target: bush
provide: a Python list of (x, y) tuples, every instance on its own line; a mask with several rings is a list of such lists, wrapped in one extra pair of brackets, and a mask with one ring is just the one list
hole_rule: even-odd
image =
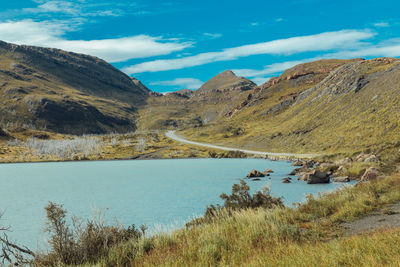
[(232, 187), (232, 192), (230, 196), (224, 193), (219, 196), (225, 202), (222, 206), (218, 204), (207, 207), (205, 212), (204, 217), (196, 219), (188, 223), (187, 222), (187, 226), (197, 225), (202, 223), (207, 222), (218, 216), (221, 211), (225, 212), (228, 211), (228, 212), (240, 210), (262, 208), (269, 209), (277, 207), (284, 207), (283, 200), (282, 198), (276, 198), (271, 196), (269, 188), (264, 187), (261, 191), (259, 191), (251, 196), (249, 192), (250, 188), (243, 179), (242, 181), (241, 179), (240, 184), (234, 184)]
[(143, 234), (133, 225), (126, 228), (119, 226), (111, 226), (105, 225), (103, 218), (100, 213), (98, 217), (90, 220), (84, 225), (80, 219), (72, 218), (72, 227), (67, 222), (67, 211), (60, 205), (50, 202), (46, 208), (47, 219), (45, 231), (50, 234), (49, 244), (51, 249), (49, 253), (36, 256), (33, 263), (34, 266), (54, 266), (66, 264), (66, 265), (73, 264), (73, 265), (97, 261), (101, 258), (106, 256), (110, 247), (126, 242), (133, 239), (138, 240), (144, 233), (146, 227), (141, 227)]

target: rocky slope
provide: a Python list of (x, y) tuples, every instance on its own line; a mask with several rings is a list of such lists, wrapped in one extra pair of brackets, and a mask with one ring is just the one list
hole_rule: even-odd
[(146, 129), (164, 129), (173, 127), (178, 128), (196, 128), (213, 121), (220, 119), (230, 110), (239, 103), (243, 102), (249, 92), (256, 88), (256, 84), (246, 78), (237, 76), (232, 71), (227, 70), (210, 79), (198, 89), (193, 91), (185, 89), (163, 95), (153, 95), (147, 100), (147, 104), (145, 108), (139, 111), (140, 115), (140, 127)]
[(297, 66), (287, 71), (278, 78), (272, 79), (264, 85), (249, 91), (246, 99), (227, 113), (225, 117), (195, 130), (187, 129), (186, 133), (190, 138), (205, 141), (211, 139), (216, 142), (272, 151), (328, 153), (332, 152), (361, 151), (365, 149), (383, 149), (399, 146), (400, 127), (398, 123), (398, 117), (400, 113), (400, 60), (390, 58), (379, 58), (370, 60), (334, 60), (313, 62)]
[[(277, 112), (281, 111), (294, 103), (299, 94), (305, 90), (322, 81), (333, 70), (347, 63), (361, 60), (363, 59), (356, 59), (344, 60), (333, 59), (329, 60), (321, 60), (297, 65), (287, 70), (281, 75), (278, 77), (273, 77), (268, 81), (262, 85), (254, 89), (249, 95), (247, 99), (231, 110), (225, 115), (229, 117), (235, 114), (245, 106), (252, 106), (260, 104), (267, 104), (263, 116), (272, 112)], [(268, 103), (264, 103), (266, 99)]]
[(193, 98), (197, 100), (208, 101), (215, 101), (228, 100), (233, 98), (236, 94), (241, 92), (250, 90), (256, 87), (256, 84), (247, 78), (236, 76), (232, 71), (228, 70), (217, 75), (209, 80), (205, 83), (197, 90), (193, 93)]
[(150, 91), (138, 81), (127, 76), (106, 62), (96, 57), (62, 51), (62, 50), (10, 44), (0, 41), (0, 98), (2, 105), (0, 109), (1, 124), (17, 127), (26, 127), (49, 130), (62, 133), (80, 134), (89, 133), (101, 133), (119, 131), (125, 132), (136, 129), (136, 111), (139, 106), (143, 105)]

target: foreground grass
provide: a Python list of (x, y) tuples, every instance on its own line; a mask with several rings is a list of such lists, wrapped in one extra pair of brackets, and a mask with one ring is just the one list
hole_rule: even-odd
[(95, 263), (89, 263), (80, 266), (226, 266), (239, 266), (243, 265), (256, 266), (369, 266), (398, 265), (400, 257), (400, 230), (381, 231), (368, 235), (349, 237), (341, 237), (340, 223), (356, 219), (392, 203), (400, 201), (400, 176), (394, 176), (377, 181), (364, 183), (328, 194), (316, 199), (310, 196), (306, 203), (294, 209), (286, 208), (249, 210), (233, 212), (233, 214), (223, 213), (210, 223), (176, 231), (170, 234), (161, 234), (151, 237), (127, 242), (111, 248), (107, 256)]

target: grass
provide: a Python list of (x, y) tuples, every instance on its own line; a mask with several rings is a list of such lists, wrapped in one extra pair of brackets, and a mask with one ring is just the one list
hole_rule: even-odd
[[(336, 77), (362, 77), (370, 82), (358, 92), (351, 91), (347, 93), (339, 94), (329, 93), (317, 101), (313, 101), (319, 93), (336, 84), (341, 84), (341, 81), (328, 81), (326, 86), (310, 95), (302, 102), (296, 105), (274, 113), (263, 115), (266, 110), (279, 103), (280, 98), (291, 93), (302, 92), (315, 84), (291, 84), (287, 81), (283, 81), (267, 89), (263, 99), (245, 107), (233, 117), (221, 119), (197, 128), (184, 129), (183, 133), (188, 139), (233, 145), (252, 149), (256, 148), (274, 152), (313, 153), (325, 154), (348, 153), (369, 149), (374, 150), (396, 146), (399, 141), (400, 129), (397, 117), (400, 99), (398, 94), (400, 77), (398, 69), (400, 60), (391, 63), (371, 60), (359, 64), (353, 74), (350, 72)], [(244, 132), (239, 135), (231, 135), (226, 129), (239, 126)], [(342, 83), (349, 84), (347, 88), (351, 88), (349, 80)]]
[(4, 140), (0, 140), (0, 162), (6, 163), (15, 162), (67, 161), (74, 160), (102, 160), (148, 158), (182, 158), (195, 157), (200, 158), (208, 157), (210, 150), (206, 148), (200, 147), (199, 148), (179, 143), (166, 137), (161, 133), (157, 131), (151, 131), (122, 134), (91, 135), (81, 136), (55, 134), (50, 132), (31, 130), (24, 130), (20, 132), (12, 132), (14, 139)]
[(399, 261), (400, 252), (398, 248), (400, 243), (400, 231), (395, 229), (380, 231), (370, 234), (343, 237), (340, 228), (340, 222), (351, 221), (396, 202), (400, 201), (400, 176), (394, 176), (371, 182), (363, 183), (327, 194), (317, 198), (309, 197), (308, 201), (296, 208), (256, 209), (224, 213), (209, 223), (175, 231), (170, 234), (160, 234), (137, 241), (133, 240), (112, 247), (106, 257), (102, 258), (95, 262), (80, 266), (240, 266), (244, 265), (257, 266), (373, 266), (396, 265)]

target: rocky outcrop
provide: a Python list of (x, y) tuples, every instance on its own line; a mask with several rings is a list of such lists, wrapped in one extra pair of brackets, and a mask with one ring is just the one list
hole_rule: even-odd
[(246, 106), (252, 106), (257, 104), (258, 102), (266, 100), (272, 97), (272, 95), (278, 92), (285, 91), (287, 87), (295, 88), (299, 88), (298, 92), (293, 92), (285, 96), (279, 98), (279, 102), (278, 102), (263, 113), (265, 115), (286, 109), (296, 102), (299, 95), (305, 90), (320, 82), (329, 75), (329, 73), (341, 66), (350, 62), (355, 62), (363, 60), (361, 59), (354, 59), (346, 60), (331, 59), (327, 60), (322, 60), (300, 64), (293, 67), (285, 71), (281, 76), (272, 78), (262, 85), (254, 89), (250, 99), (245, 101), (235, 108), (236, 111), (231, 111), (229, 116), (232, 116)]
[(359, 155), (355, 157), (354, 161), (361, 162), (379, 162), (379, 159), (376, 155), (372, 154), (368, 154), (363, 153), (359, 154)]
[(331, 101), (350, 92), (357, 93), (370, 83), (370, 79), (375, 76), (369, 77), (366, 76), (366, 71), (375, 65), (376, 66), (388, 65), (398, 60), (393, 58), (380, 58), (378, 59), (353, 61), (339, 67), (333, 71), (317, 85), (301, 93), (294, 104), (294, 106), (304, 101), (308, 96), (313, 95), (313, 99), (310, 100), (311, 103), (316, 102), (327, 95)]
[(248, 178), (259, 177), (263, 177), (267, 176), (263, 173), (257, 170), (253, 170), (249, 172), (246, 177)]
[(361, 178), (361, 181), (371, 181), (377, 179), (380, 174), (379, 170), (377, 168), (371, 167), (364, 172), (364, 173)]
[(282, 183), (291, 183), (291, 178), (289, 177), (284, 178), (282, 179)]

